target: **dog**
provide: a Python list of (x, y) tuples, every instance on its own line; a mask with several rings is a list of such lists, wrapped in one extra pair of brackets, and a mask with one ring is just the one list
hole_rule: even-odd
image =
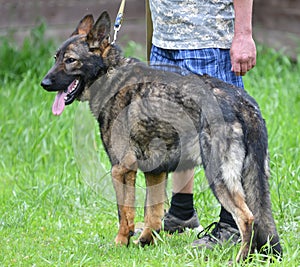
[(209, 184), (215, 196), (225, 209), (231, 213), (239, 229), (242, 241), (236, 261), (241, 261), (256, 250), (274, 254), (281, 258), (282, 250), (272, 214), (268, 180), (270, 175), (267, 130), (257, 103), (246, 91), (207, 75), (200, 76), (193, 74), (184, 75), (148, 65), (133, 58), (123, 58), (120, 48), (110, 42), (111, 21), (107, 12), (103, 12), (95, 23), (92, 15), (86, 15), (79, 23), (76, 29), (57, 51), (55, 58), (55, 63), (43, 79), (41, 85), (45, 90), (57, 93), (52, 109), (54, 115), (60, 115), (66, 106), (76, 100), (89, 102), (90, 110), (99, 123), (102, 141), (112, 165), (111, 173), (118, 206), (119, 222), (119, 229), (115, 240), (115, 244), (128, 245), (131, 237), (134, 233), (135, 202), (135, 187), (136, 175), (138, 168), (144, 173), (147, 187), (144, 215), (145, 226), (138, 240), (142, 246), (153, 243), (153, 232), (161, 229), (166, 176), (171, 172), (186, 170), (202, 164)]

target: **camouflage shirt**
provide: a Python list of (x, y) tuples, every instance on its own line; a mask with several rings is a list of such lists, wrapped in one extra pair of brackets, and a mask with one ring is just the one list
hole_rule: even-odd
[(153, 35), (152, 42), (155, 46), (166, 49), (190, 49), (213, 48), (219, 48), (226, 49), (230, 48), (234, 31), (234, 15), (233, 0), (150, 0), (150, 6), (153, 23)]

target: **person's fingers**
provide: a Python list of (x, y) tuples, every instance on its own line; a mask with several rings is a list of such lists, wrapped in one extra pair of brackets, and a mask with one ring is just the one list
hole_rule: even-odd
[(232, 66), (232, 71), (236, 74), (234, 75), (240, 76), (241, 70), (241, 65), (238, 63), (233, 63)]
[(246, 63), (247, 67), (246, 66), (246, 71), (244, 71), (243, 67), (242, 70), (242, 75), (241, 73), (242, 77), (244, 75), (253, 68), (254, 68), (256, 64), (256, 60), (254, 59), (248, 59), (250, 60)]
[(239, 65), (241, 66), (240, 69), (241, 69), (240, 74), (242, 76), (244, 76), (248, 70), (248, 61), (244, 62)]
[(256, 55), (251, 61), (251, 66), (252, 64), (251, 69), (255, 67), (256, 65)]
[(253, 67), (252, 61), (248, 61), (247, 64), (247, 71), (251, 70)]
[(232, 65), (232, 69), (231, 69), (235, 74), (235, 75), (239, 76), (243, 76), (256, 65), (256, 58), (249, 58), (243, 57), (238, 60), (234, 61)]

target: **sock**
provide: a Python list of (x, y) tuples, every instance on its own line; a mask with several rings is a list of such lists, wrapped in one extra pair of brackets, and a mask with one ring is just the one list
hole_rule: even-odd
[(222, 206), (221, 205), (220, 218), (220, 222), (226, 223), (230, 225), (232, 227), (238, 229), (238, 228), (231, 214), (232, 213), (230, 213)]
[(187, 220), (191, 218), (193, 216), (194, 212), (193, 198), (193, 194), (183, 193), (178, 193), (174, 194), (173, 192), (171, 203), (171, 206), (168, 212), (178, 218), (182, 220)]

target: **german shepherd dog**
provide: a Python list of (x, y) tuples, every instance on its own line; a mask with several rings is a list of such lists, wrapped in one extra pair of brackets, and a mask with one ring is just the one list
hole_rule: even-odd
[(138, 240), (142, 246), (153, 243), (153, 232), (161, 229), (165, 191), (165, 180), (169, 172), (186, 170), (202, 164), (209, 184), (215, 196), (225, 209), (231, 213), (240, 231), (242, 243), (236, 260), (243, 260), (256, 249), (263, 252), (271, 252), (280, 257), (282, 252), (274, 220), (272, 215), (268, 180), (269, 172), (268, 144), (266, 127), (257, 103), (243, 90), (206, 75), (201, 76), (193, 74), (184, 75), (171, 71), (155, 68), (132, 58), (125, 58), (118, 47), (110, 42), (110, 19), (107, 12), (103, 12), (95, 23), (92, 15), (85, 16), (70, 37), (58, 49), (55, 58), (55, 63), (41, 82), (42, 87), (48, 91), (58, 91), (51, 111), (56, 115), (60, 115), (66, 106), (75, 100), (88, 101), (91, 111), (99, 123), (102, 141), (112, 165), (111, 173), (117, 200), (119, 217), (119, 230), (115, 240), (116, 244), (128, 245), (130, 238), (134, 233), (135, 201), (135, 187), (136, 175), (138, 168), (144, 173), (147, 186), (144, 217), (145, 226)]

